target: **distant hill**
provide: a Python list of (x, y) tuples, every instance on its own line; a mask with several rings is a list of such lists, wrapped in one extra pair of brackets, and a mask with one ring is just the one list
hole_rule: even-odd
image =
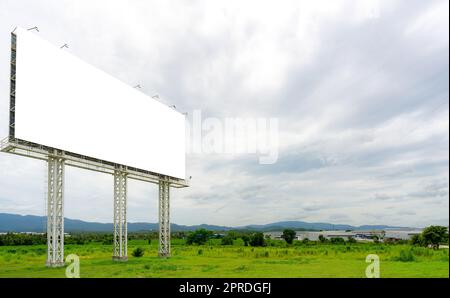
[(262, 225), (250, 225), (240, 228), (245, 228), (253, 230), (258, 230), (271, 231), (278, 230), (286, 228), (304, 230), (372, 230), (389, 229), (406, 228), (404, 227), (398, 227), (383, 225), (369, 225), (355, 226), (343, 224), (339, 224), (323, 223), (319, 222), (315, 223), (311, 223), (300, 221), (283, 221)]
[[(402, 228), (383, 225), (372, 225), (354, 226), (342, 224), (318, 223), (311, 223), (300, 221), (282, 221), (263, 225), (251, 225), (236, 227), (232, 227), (212, 225), (205, 224), (188, 226), (184, 225), (180, 225), (171, 223), (171, 231), (191, 231), (200, 228), (216, 231), (226, 231), (236, 229), (244, 230), (267, 231), (278, 231), (287, 228), (299, 230), (353, 230), (357, 229), (368, 230), (383, 229)], [(0, 232), (44, 232), (46, 229), (46, 217), (42, 216), (9, 214), (5, 213), (0, 213)], [(113, 223), (108, 223), (90, 222), (74, 219), (65, 218), (64, 224), (66, 232), (111, 232), (113, 228)], [(158, 231), (158, 223), (152, 223), (138, 222), (136, 223), (128, 223), (127, 227), (129, 232), (146, 231)]]
[[(44, 232), (46, 229), (46, 216), (23, 215), (0, 213), (0, 232)], [(82, 231), (87, 232), (111, 232), (113, 229), (113, 223), (108, 223), (90, 222), (74, 219), (65, 218), (64, 223), (65, 232), (78, 232)], [(205, 224), (201, 225), (187, 226), (183, 225), (171, 224), (171, 231), (188, 231), (203, 228), (210, 230), (223, 231), (229, 230), (233, 228)], [(128, 223), (127, 228), (129, 232), (144, 231), (158, 231), (158, 223), (144, 223), (138, 222), (136, 223)]]

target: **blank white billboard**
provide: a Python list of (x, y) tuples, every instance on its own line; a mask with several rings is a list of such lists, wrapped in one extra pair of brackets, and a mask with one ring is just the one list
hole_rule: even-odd
[(37, 34), (18, 27), (15, 32), (17, 37), (15, 112), (15, 137), (24, 140), (75, 153), (111, 162), (178, 178), (185, 179), (185, 116), (180, 113), (88, 64), (68, 53), (66, 49), (61, 49), (40, 38)]

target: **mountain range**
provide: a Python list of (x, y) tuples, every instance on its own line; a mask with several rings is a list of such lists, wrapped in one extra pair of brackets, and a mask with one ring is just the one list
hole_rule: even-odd
[[(369, 225), (355, 226), (344, 224), (318, 223), (311, 223), (300, 221), (281, 221), (262, 225), (252, 225), (233, 227), (203, 224), (199, 225), (179, 225), (172, 222), (171, 227), (171, 231), (190, 231), (202, 228), (215, 231), (243, 230), (266, 231), (277, 231), (289, 228), (299, 230), (369, 230), (382, 229), (405, 228), (403, 227), (396, 227), (384, 225)], [(0, 232), (44, 232), (46, 229), (46, 216), (25, 215), (21, 215), (4, 213), (0, 213)], [(64, 225), (66, 232), (111, 232), (113, 229), (113, 223), (108, 223), (90, 222), (74, 219), (65, 218)], [(158, 223), (134, 222), (136, 223), (128, 223), (127, 229), (131, 232), (144, 231), (158, 231)]]

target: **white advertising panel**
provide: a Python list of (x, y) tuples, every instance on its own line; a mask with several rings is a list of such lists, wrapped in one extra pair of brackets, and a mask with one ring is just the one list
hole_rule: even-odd
[(17, 38), (15, 113), (15, 137), (24, 140), (83, 155), (177, 178), (185, 179), (185, 116), (169, 107), (88, 64), (68, 53), (66, 49), (61, 49), (40, 38), (37, 34), (18, 27), (15, 31)]

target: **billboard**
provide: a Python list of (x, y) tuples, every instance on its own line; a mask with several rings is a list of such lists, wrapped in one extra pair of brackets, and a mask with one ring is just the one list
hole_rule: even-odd
[(16, 44), (14, 132), (15, 138), (82, 155), (93, 158), (181, 179), (185, 179), (185, 115), (150, 97), (102, 71), (84, 62), (78, 58), (40, 38), (36, 34), (18, 27), (15, 32)]

